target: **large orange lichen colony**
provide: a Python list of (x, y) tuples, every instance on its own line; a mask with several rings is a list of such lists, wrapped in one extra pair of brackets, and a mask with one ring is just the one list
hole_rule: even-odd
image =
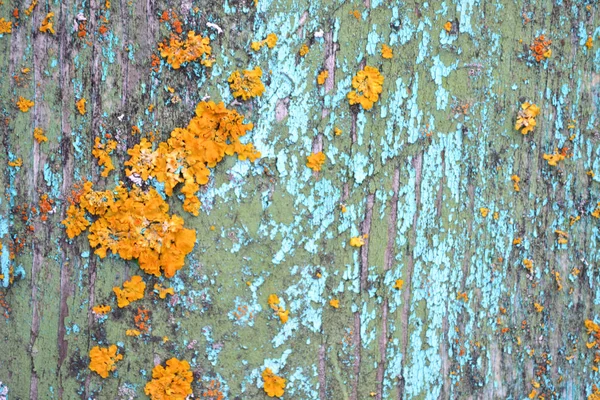
[(183, 39), (177, 35), (173, 34), (167, 43), (166, 39), (157, 46), (161, 55), (173, 69), (179, 69), (182, 64), (200, 60), (201, 64), (207, 67), (211, 67), (214, 61), (210, 58), (212, 49), (210, 45), (210, 39), (199, 35), (196, 35), (194, 31), (189, 31), (186, 38)]
[(241, 73), (238, 71), (234, 71), (229, 77), (228, 81), (234, 97), (241, 98), (245, 101), (251, 98), (260, 96), (264, 93), (265, 87), (261, 80), (262, 74), (262, 69), (258, 66), (251, 70), (245, 70)]
[(192, 392), (191, 384), (193, 380), (193, 375), (190, 369), (190, 364), (186, 361), (181, 361), (176, 358), (172, 358), (166, 361), (166, 368), (159, 364), (152, 370), (152, 380), (145, 385), (144, 392), (153, 400), (185, 400)]
[(252, 123), (243, 124), (244, 117), (234, 110), (227, 109), (222, 102), (218, 104), (210, 101), (199, 103), (196, 108), (196, 115), (190, 122), (186, 128), (177, 128), (171, 132), (170, 138), (165, 142), (160, 143), (154, 151), (150, 142), (144, 139), (127, 152), (132, 157), (124, 164), (131, 168), (125, 172), (129, 175), (135, 174), (145, 180), (152, 176), (165, 185), (165, 193), (170, 197), (176, 185), (182, 183), (181, 193), (185, 196), (183, 209), (197, 216), (201, 203), (195, 195), (201, 185), (207, 184), (210, 173), (209, 168), (215, 167), (226, 155), (237, 154), (240, 160), (249, 159), (253, 161), (260, 157), (260, 153), (256, 151), (251, 143), (243, 144), (239, 139), (254, 127)]
[(116, 368), (116, 362), (123, 359), (122, 355), (117, 353), (118, 349), (116, 345), (112, 345), (107, 348), (96, 346), (91, 349), (89, 353), (90, 360), (89, 369), (99, 374), (103, 378), (107, 378), (110, 372), (114, 371)]
[[(194, 247), (196, 236), (195, 230), (183, 228), (184, 222), (181, 217), (168, 214), (169, 206), (154, 188), (145, 192), (135, 185), (130, 191), (121, 184), (113, 190), (93, 191), (91, 182), (86, 182), (79, 198), (80, 203), (71, 205), (63, 222), (70, 238), (77, 236), (89, 225), (90, 225), (88, 239), (91, 246), (96, 248), (95, 253), (104, 259), (108, 250), (126, 260), (137, 259), (142, 270), (149, 274), (160, 276), (162, 271), (166, 277), (172, 277), (184, 264), (185, 257)], [(84, 214), (84, 210), (96, 219), (90, 224)]]
[(384, 77), (380, 73), (378, 69), (370, 66), (366, 66), (363, 70), (359, 71), (356, 76), (352, 80), (352, 86), (355, 90), (349, 92), (347, 96), (351, 105), (359, 104), (366, 110), (370, 110), (375, 102), (377, 102), (382, 91), (382, 86), (384, 81)]

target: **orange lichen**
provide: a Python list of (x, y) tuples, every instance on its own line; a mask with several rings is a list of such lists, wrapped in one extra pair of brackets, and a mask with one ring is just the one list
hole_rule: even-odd
[(323, 85), (328, 77), (329, 75), (329, 74), (328, 70), (324, 70), (320, 72), (317, 77), (317, 82), (319, 85)]
[(393, 288), (397, 290), (401, 290), (403, 286), (404, 282), (405, 281), (401, 279), (397, 279), (399, 280), (396, 280)]
[(34, 106), (34, 102), (23, 97), (19, 97), (19, 99), (16, 104), (18, 108), (19, 108), (21, 112), (25, 112), (29, 111), (30, 108)]
[(544, 59), (550, 58), (552, 51), (549, 47), (553, 41), (550, 40), (546, 40), (545, 35), (541, 35), (534, 39), (534, 43), (530, 47), (530, 48), (536, 61), (539, 62)]
[(11, 21), (7, 21), (3, 18), (0, 18), (0, 34), (8, 34), (12, 33), (12, 23)]
[(385, 44), (382, 44), (381, 53), (382, 57), (385, 59), (389, 59), (393, 58), (393, 51), (391, 47)]
[(300, 49), (299, 51), (299, 55), (302, 57), (306, 56), (308, 54), (309, 50), (309, 49), (308, 45), (304, 44), (303, 44)]
[(88, 227), (90, 223), (85, 217), (85, 211), (73, 204), (71, 204), (67, 211), (67, 217), (61, 222), (66, 228), (66, 232), (69, 238), (71, 239), (78, 235)]
[(51, 32), (49, 33), (54, 34), (56, 33), (53, 27), (53, 22), (52, 20), (54, 16), (54, 12), (49, 12), (46, 16), (42, 22), (41, 26), (40, 26), (39, 30), (44, 33)]
[(522, 243), (522, 238), (515, 238), (512, 243), (514, 244), (512, 245), (518, 245)]
[(144, 390), (145, 394), (149, 396), (152, 400), (185, 400), (192, 392), (191, 384), (193, 380), (193, 375), (190, 369), (189, 363), (185, 360), (181, 361), (175, 358), (172, 358), (166, 361), (166, 368), (159, 364), (155, 366), (152, 372), (152, 380), (145, 385)]
[(519, 184), (520, 180), (519, 176), (515, 175), (513, 175), (512, 174), (511, 179), (513, 182), (513, 186), (515, 191), (517, 192), (521, 191), (520, 190)]
[(544, 307), (538, 303), (536, 303), (538, 302), (534, 303), (534, 307), (536, 311), (536, 312), (541, 313), (543, 311)]
[(543, 159), (547, 161), (549, 166), (557, 166), (558, 163), (566, 158), (566, 155), (558, 152), (558, 149), (555, 149), (555, 153), (553, 154), (545, 154), (543, 155)]
[(34, 134), (34, 138), (37, 142), (38, 143), (47, 142), (48, 140), (48, 139), (44, 134), (43, 130), (42, 129), (38, 127), (39, 128), (35, 128), (33, 134)]
[(480, 213), (483, 218), (486, 218), (490, 210), (487, 208), (482, 207), (482, 208), (479, 209)]
[(592, 36), (588, 36), (587, 41), (586, 39), (585, 46), (589, 49), (591, 49), (593, 46), (593, 38)]
[(447, 21), (444, 25), (444, 30), (449, 33), (452, 29), (452, 23), (451, 21)]
[(322, 152), (317, 152), (319, 153), (314, 153), (308, 156), (306, 166), (314, 171), (321, 171), (323, 165), (326, 159), (325, 154)]
[(117, 353), (118, 349), (116, 345), (112, 345), (106, 348), (95, 346), (90, 350), (89, 355), (90, 358), (89, 369), (99, 374), (103, 378), (107, 378), (110, 372), (114, 371), (116, 368), (116, 362), (123, 359), (122, 355)]
[(104, 315), (111, 311), (111, 306), (107, 305), (97, 305), (92, 308), (92, 310), (95, 314), (100, 315)]
[(369, 237), (367, 236), (369, 235), (365, 234), (364, 235), (356, 237), (352, 237), (349, 242), (350, 246), (355, 247), (362, 247), (365, 243), (365, 239)]
[(152, 150), (152, 143), (145, 139), (128, 151), (131, 158), (124, 164), (132, 168), (126, 170), (127, 175), (137, 174), (144, 180), (153, 177), (165, 184), (165, 192), (168, 197), (172, 195), (174, 186), (183, 182), (181, 192), (185, 197), (183, 209), (195, 215), (199, 215), (200, 201), (195, 195), (201, 185), (207, 184), (210, 173), (209, 168), (215, 167), (225, 156), (237, 153), (238, 159), (255, 161), (260, 156), (251, 143), (242, 144), (239, 139), (254, 127), (252, 123), (243, 124), (244, 117), (233, 110), (228, 110), (221, 101), (218, 105), (211, 101), (199, 103), (196, 108), (196, 115), (186, 128), (177, 128), (171, 132), (170, 138), (165, 142), (159, 143), (157, 150)]
[(361, 15), (360, 11), (355, 9), (356, 10), (351, 11), (350, 14), (351, 15), (353, 15), (356, 19), (360, 21), (362, 19), (362, 15)]
[(339, 299), (333, 299), (329, 301), (330, 306), (337, 309), (339, 308)]
[(105, 143), (102, 143), (100, 138), (96, 136), (94, 147), (92, 151), (93, 156), (98, 160), (98, 165), (104, 167), (101, 173), (101, 177), (108, 177), (109, 173), (114, 170), (114, 166), (111, 159), (109, 154), (116, 149), (117, 143), (115, 140), (109, 140)]
[(86, 112), (86, 100), (85, 98), (81, 98), (80, 100), (75, 103), (78, 111), (81, 115), (84, 115)]
[(559, 272), (558, 271), (554, 271), (555, 281), (557, 285), (557, 290), (560, 291), (561, 291), (563, 287), (561, 277)]
[(17, 158), (17, 159), (13, 161), (9, 161), (7, 164), (12, 167), (21, 167), (23, 163), (21, 158)]
[(289, 316), (289, 310), (285, 310), (278, 305), (280, 300), (276, 294), (271, 294), (268, 299), (268, 305), (274, 310), (276, 314), (280, 319), (281, 322), (285, 324), (288, 320)]
[(350, 105), (359, 104), (366, 110), (370, 110), (375, 102), (379, 100), (379, 95), (382, 91), (382, 86), (384, 81), (384, 77), (380, 73), (378, 69), (366, 65), (363, 70), (359, 71), (352, 79), (352, 86), (355, 90), (349, 92), (347, 96), (349, 100)]
[(139, 331), (144, 333), (148, 331), (150, 327), (149, 323), (150, 315), (149, 310), (139, 307), (137, 313), (134, 318), (134, 324)]
[(132, 302), (142, 299), (144, 296), (144, 292), (146, 285), (142, 279), (140, 275), (133, 275), (130, 280), (123, 283), (123, 289), (117, 287), (113, 287), (113, 290), (117, 298), (118, 306), (120, 309), (128, 305)]
[(560, 244), (567, 244), (568, 242), (568, 235), (566, 232), (559, 230), (555, 230), (555, 234), (557, 235), (557, 242)]
[(27, 16), (31, 15), (31, 14), (36, 6), (38, 2), (37, 0), (32, 0), (32, 1), (28, 8), (24, 11)]
[(592, 386), (592, 392), (587, 398), (587, 400), (600, 400), (600, 390), (595, 384), (593, 385)]
[(158, 45), (158, 49), (162, 58), (166, 58), (167, 63), (174, 69), (179, 69), (182, 64), (199, 60), (201, 64), (207, 67), (211, 67), (214, 61), (210, 56), (212, 51), (209, 38), (196, 35), (194, 31), (187, 32), (187, 38), (183, 39), (179, 35), (172, 34), (168, 43), (166, 39)]
[(270, 368), (266, 368), (262, 373), (262, 377), (264, 382), (264, 390), (266, 394), (270, 397), (279, 397), (283, 396), (286, 383), (286, 379), (285, 379), (274, 374)]
[(173, 288), (172, 287), (168, 288), (165, 288), (161, 285), (157, 283), (157, 284), (154, 285), (154, 290), (156, 290), (158, 292), (159, 296), (161, 299), (165, 299), (167, 295), (167, 294), (174, 295), (175, 293)]
[(335, 126), (333, 131), (336, 136), (340, 136), (343, 132), (340, 128), (336, 127)]
[(125, 333), (127, 335), (125, 336), (136, 337), (141, 335), (141, 333), (139, 330), (133, 329), (127, 329)]
[(240, 71), (235, 71), (229, 76), (228, 81), (230, 85), (230, 88), (234, 97), (241, 98), (245, 101), (251, 98), (260, 96), (265, 92), (265, 87), (260, 78), (262, 77), (262, 69), (257, 66), (252, 70), (244, 70), (241, 74)]
[(67, 213), (68, 218), (62, 222), (67, 228), (67, 233), (71, 238), (77, 235), (89, 225), (83, 213), (84, 210), (97, 218), (90, 226), (88, 238), (90, 245), (96, 247), (95, 254), (104, 259), (108, 250), (126, 260), (137, 259), (142, 270), (149, 274), (160, 276), (162, 271), (169, 279), (184, 265), (185, 257), (194, 248), (196, 236), (195, 230), (183, 228), (184, 221), (180, 216), (168, 214), (169, 207), (160, 194), (153, 188), (145, 192), (135, 185), (129, 192), (122, 184), (111, 191), (93, 191), (91, 182), (86, 182), (79, 197), (80, 205), (72, 204)]
[[(598, 202), (596, 208), (591, 214), (592, 216), (596, 218), (600, 218), (600, 202)], [(574, 220), (576, 221), (580, 218), (578, 217)]]
[(524, 267), (531, 273), (533, 272), (533, 264), (532, 260), (528, 259), (524, 259), (523, 262)]
[(520, 130), (523, 135), (525, 135), (529, 132), (531, 132), (536, 125), (536, 121), (535, 119), (540, 112), (540, 108), (536, 105), (528, 102), (524, 102), (521, 106), (521, 108), (518, 113), (517, 120), (515, 126), (515, 130)]
[(265, 44), (270, 49), (274, 48), (277, 42), (278, 38), (276, 34), (272, 33), (267, 35), (267, 36), (264, 40), (256, 42), (252, 42), (251, 47), (254, 51), (259, 51)]

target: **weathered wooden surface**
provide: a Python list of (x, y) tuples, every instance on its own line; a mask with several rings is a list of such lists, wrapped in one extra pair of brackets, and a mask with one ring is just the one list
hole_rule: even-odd
[[(0, 98), (1, 120), (0, 230), (3, 280), (2, 303), (7, 315), (0, 323), (0, 380), (8, 389), (10, 399), (144, 399), (143, 389), (155, 364), (173, 356), (190, 361), (194, 372), (194, 396), (200, 398), (218, 381), (225, 398), (265, 398), (259, 373), (268, 365), (288, 380), (284, 399), (441, 398), (524, 398), (539, 384), (535, 397), (583, 398), (600, 379), (593, 370), (595, 349), (588, 349), (584, 319), (599, 320), (598, 220), (590, 215), (600, 200), (598, 130), (600, 39), (595, 1), (369, 1), (363, 2), (282, 0), (189, 2), (112, 1), (109, 9), (97, 0), (40, 2), (29, 17), (23, 14), (30, 2), (2, 1), (0, 16), (15, 22), (13, 8), (21, 10), (17, 28), (0, 38)], [(198, 218), (184, 212), (177, 196), (168, 199), (172, 209), (197, 231), (197, 244), (182, 270), (170, 281), (178, 295), (163, 301), (148, 290), (145, 299), (119, 311), (111, 289), (139, 271), (137, 264), (112, 256), (99, 260), (83, 235), (68, 241), (61, 223), (73, 183), (90, 178), (101, 189), (125, 179), (126, 149), (139, 142), (130, 132), (133, 125), (162, 139), (192, 117), (196, 103), (206, 95), (235, 107), (256, 125), (249, 138), (263, 154), (255, 164), (229, 157), (212, 171), (211, 183), (202, 189), (202, 210)], [(165, 9), (178, 12), (184, 28), (210, 36), (216, 61), (211, 71), (191, 64), (175, 71), (163, 62), (159, 72), (151, 72), (151, 56), (170, 28), (158, 20)], [(382, 97), (369, 112), (347, 105), (351, 79), (364, 64), (378, 67), (385, 79)], [(262, 66), (266, 91), (263, 97), (236, 105), (225, 80), (234, 69)], [(90, 347), (118, 343), (124, 356), (114, 375), (104, 380), (87, 369)], [(91, 153), (95, 135), (115, 135), (120, 143), (112, 158), (117, 169), (104, 179)], [(535, 130), (524, 137), (513, 128), (522, 100), (532, 101), (542, 108)], [(55, 212), (45, 222), (35, 215), (29, 219), (36, 231), (28, 232), (17, 206), (36, 206), (43, 193), (55, 201)], [(138, 305), (151, 311), (151, 334), (139, 337), (126, 337)], [(540, 33), (552, 40), (552, 57), (538, 64), (528, 47)], [(266, 304), (270, 293), (276, 293), (290, 310), (290, 320), (283, 325)], [(305, 168), (306, 156), (322, 148), (328, 158), (321, 173)], [(263, 39), (270, 32), (280, 37), (275, 49), (250, 50), (250, 41)], [(553, 168), (541, 157), (565, 146), (572, 155)], [(38, 28), (47, 12), (55, 12), (56, 36), (39, 32)], [(91, 306), (111, 303), (114, 311), (100, 321), (91, 313)], [(79, 38), (73, 29), (78, 12), (87, 19), (87, 37)], [(15, 104), (20, 95), (35, 101), (34, 109), (22, 114)], [(368, 243), (358, 250), (348, 245), (349, 238), (368, 233)], [(18, 238), (26, 243), (14, 260), (9, 259), (9, 244)], [(47, 132), (49, 143), (35, 143), (32, 132), (39, 125)], [(88, 98), (87, 114), (81, 117), (74, 105), (82, 97)], [(325, 67), (330, 73), (324, 87), (316, 86), (316, 76)], [(380, 57), (382, 42), (394, 48), (392, 61)], [(556, 229), (569, 233), (568, 244), (557, 244)], [(533, 259), (533, 275), (522, 266), (523, 258)], [(520, 176), (520, 193), (513, 190), (512, 174)], [(305, 58), (297, 56), (302, 43), (311, 47)], [(20, 157), (24, 165), (10, 168), (6, 163)], [(596, 41), (591, 49), (583, 45), (590, 34)], [(405, 280), (402, 290), (393, 289), (396, 278)], [(9, 285), (9, 267), (14, 267), (15, 281)], [(450, 34), (443, 27), (448, 20), (455, 23)], [(341, 300), (339, 310), (328, 304), (334, 298)], [(156, 279), (142, 274), (151, 289)], [(478, 211), (483, 207), (491, 209), (486, 219)], [(521, 246), (512, 246), (514, 238), (524, 238)], [(582, 219), (569, 226), (571, 215)], [(215, 22), (224, 32), (206, 25)], [(534, 302), (545, 308), (536, 313)]]

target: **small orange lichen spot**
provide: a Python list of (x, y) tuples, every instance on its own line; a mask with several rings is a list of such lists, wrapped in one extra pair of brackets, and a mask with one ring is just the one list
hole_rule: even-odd
[(397, 279), (395, 282), (394, 289), (399, 290), (401, 290), (403, 286), (404, 282), (402, 279)]
[(366, 235), (356, 237), (352, 237), (349, 242), (350, 246), (355, 247), (361, 247), (365, 244), (365, 240), (363, 240), (369, 236), (365, 234)]
[(536, 125), (536, 121), (535, 119), (540, 112), (540, 108), (536, 105), (528, 102), (524, 102), (521, 106), (521, 108), (518, 113), (517, 120), (515, 126), (515, 130), (520, 130), (523, 135), (525, 135), (529, 132), (531, 132)]
[(600, 400), (600, 391), (596, 385), (592, 385), (592, 392), (587, 398), (587, 400)]
[(134, 125), (133, 127), (132, 125), (131, 134), (133, 135), (140, 134), (141, 132), (140, 128), (138, 126)]
[(103, 378), (107, 378), (110, 372), (114, 371), (116, 368), (116, 362), (123, 359), (122, 355), (117, 353), (118, 349), (116, 345), (112, 345), (106, 348), (104, 347), (95, 346), (90, 350), (89, 355), (90, 359), (89, 368), (90, 370), (99, 374)]
[(522, 238), (515, 238), (512, 243), (514, 244), (512, 245), (518, 245), (522, 243)]
[(482, 207), (482, 208), (479, 209), (480, 212), (482, 217), (486, 218), (490, 210), (487, 208)]
[(191, 384), (193, 380), (193, 374), (190, 370), (190, 364), (185, 360), (181, 361), (175, 358), (172, 358), (166, 361), (166, 368), (159, 364), (155, 366), (152, 372), (152, 380), (145, 385), (144, 390), (145, 394), (149, 396), (152, 400), (185, 400), (192, 392)]
[(595, 172), (594, 174), (593, 170), (588, 170), (586, 173), (586, 175), (592, 177), (590, 178), (594, 178), (595, 176)]
[(588, 37), (585, 43), (585, 46), (589, 49), (593, 47), (593, 38), (592, 36), (588, 36)]
[(132, 336), (134, 337), (142, 335), (140, 334), (142, 333), (138, 330), (134, 329), (130, 329), (126, 330), (126, 336)]
[(32, 0), (32, 1), (29, 7), (24, 11), (27, 16), (29, 16), (33, 11), (33, 10), (36, 6), (38, 2), (37, 0)]
[(540, 36), (534, 39), (534, 43), (530, 47), (533, 53), (533, 55), (537, 62), (539, 62), (550, 57), (553, 51), (549, 47), (553, 41), (546, 39), (544, 35), (540, 35)]
[(38, 143), (47, 142), (48, 140), (48, 139), (44, 134), (43, 130), (39, 127), (34, 129), (34, 138), (37, 142)]
[(532, 260), (528, 259), (524, 259), (523, 262), (524, 267), (531, 273), (533, 272), (533, 264)]
[(560, 291), (562, 290), (563, 286), (561, 281), (561, 277), (559, 272), (557, 271), (554, 272), (555, 278), (555, 279), (557, 286), (557, 290)]
[(558, 163), (566, 158), (566, 155), (563, 154), (558, 152), (558, 149), (555, 149), (555, 153), (553, 154), (545, 154), (543, 155), (543, 159), (547, 161), (549, 166), (557, 166)]
[(570, 226), (574, 225), (575, 223), (576, 222), (580, 220), (580, 216), (574, 216), (576, 217), (571, 216), (569, 217), (570, 219)]
[(498, 220), (499, 218), (499, 214), (498, 212), (494, 212), (493, 216), (494, 220)]
[(7, 21), (3, 18), (0, 18), (0, 34), (8, 34), (12, 33), (12, 23), (11, 21)]
[(169, 340), (168, 336), (164, 336), (162, 339), (164, 344), (165, 343), (168, 341), (169, 341)]
[(78, 111), (81, 115), (84, 115), (86, 112), (86, 100), (85, 98), (81, 98), (80, 100), (75, 103)]
[(299, 55), (302, 57), (306, 56), (307, 55), (309, 51), (309, 47), (305, 44), (303, 44), (300, 49), (299, 51)]
[(257, 51), (259, 51), (261, 49), (263, 45), (263, 41), (254, 41), (256, 42), (252, 42), (251, 45), (252, 50)]
[(104, 315), (111, 311), (111, 306), (109, 305), (97, 305), (92, 308), (92, 310), (95, 314), (100, 315)]
[(336, 136), (340, 136), (343, 133), (341, 129), (337, 127), (334, 127), (334, 133)]
[(538, 303), (534, 303), (534, 307), (536, 311), (537, 312), (539, 313), (543, 311), (544, 307), (542, 306)]
[(215, 229), (216, 229), (214, 225), (211, 225), (210, 228), (211, 231), (215, 231)]
[(146, 285), (142, 279), (140, 275), (133, 275), (130, 280), (123, 283), (123, 289), (117, 287), (113, 287), (113, 290), (117, 298), (119, 308), (122, 308), (128, 305), (132, 302), (142, 299), (144, 296), (144, 292)]
[(461, 298), (464, 302), (468, 302), (469, 298), (468, 297), (467, 292), (462, 292), (464, 293), (458, 292), (457, 296), (457, 300), (461, 300)]
[(42, 22), (42, 23), (39, 29), (42, 32), (46, 33), (47, 32), (51, 32), (49, 33), (54, 34), (56, 33), (53, 27), (53, 22), (52, 20), (54, 16), (54, 12), (49, 12), (46, 16)]
[(25, 112), (29, 111), (30, 108), (34, 106), (34, 102), (23, 97), (19, 97), (19, 99), (16, 104), (18, 108), (19, 108), (21, 112)]
[(537, 394), (537, 390), (535, 389), (531, 389), (533, 390), (529, 393), (528, 398), (530, 399), (534, 399)]
[(452, 29), (452, 23), (451, 21), (447, 21), (444, 25), (444, 30), (449, 33)]
[(289, 310), (282, 310), (280, 309), (277, 313), (277, 314), (279, 317), (281, 322), (285, 324), (288, 320), (289, 316)]
[(322, 166), (324, 163), (326, 159), (325, 154), (322, 152), (317, 152), (319, 153), (314, 153), (308, 156), (306, 166), (314, 171), (321, 171)]
[(252, 70), (244, 70), (241, 74), (240, 71), (235, 71), (229, 76), (228, 81), (230, 84), (230, 88), (234, 97), (241, 98), (245, 101), (251, 98), (260, 96), (265, 92), (265, 87), (260, 79), (262, 76), (262, 69), (257, 66)]
[(342, 213), (346, 213), (347, 212), (347, 208), (345, 204), (340, 204), (341, 211)]
[(362, 19), (362, 15), (361, 14), (358, 10), (355, 10), (350, 12), (350, 15), (353, 15), (356, 19), (360, 21)]
[(568, 241), (568, 235), (566, 232), (559, 230), (555, 230), (555, 234), (558, 236), (557, 240), (559, 244), (566, 244)]
[(268, 298), (268, 304), (273, 310), (278, 311), (279, 309), (278, 305), (280, 301), (277, 295), (275, 294), (270, 294)]
[[(592, 216), (596, 218), (600, 218), (600, 202), (598, 202), (596, 208), (591, 214)], [(579, 218), (578, 216), (577, 221)]]
[(269, 34), (268, 34), (266, 39), (265, 40), (266, 45), (271, 49), (274, 48), (277, 42), (278, 38), (276, 34), (272, 33), (271, 33)]
[(266, 368), (262, 373), (262, 377), (264, 382), (264, 390), (266, 394), (270, 397), (279, 397), (283, 396), (286, 382), (287, 380), (274, 374), (270, 368)]
[(366, 110), (370, 110), (375, 102), (379, 100), (379, 96), (382, 92), (382, 86), (384, 81), (384, 77), (380, 73), (378, 69), (366, 65), (363, 70), (359, 71), (352, 79), (352, 86), (355, 90), (349, 92), (347, 96), (349, 100), (349, 105), (359, 104)]
[(520, 189), (519, 185), (520, 179), (517, 175), (513, 175), (512, 174), (511, 179), (513, 182), (513, 186), (515, 191), (518, 192), (520, 191)]
[(159, 296), (161, 299), (165, 299), (167, 295), (167, 294), (174, 295), (174, 290), (172, 287), (168, 288), (165, 288), (161, 285), (157, 283), (154, 286), (154, 290), (158, 291)]
[(21, 158), (17, 158), (17, 159), (13, 161), (9, 161), (8, 164), (9, 166), (14, 167), (21, 167), (23, 163)]
[(90, 222), (85, 218), (85, 214), (84, 210), (72, 203), (67, 210), (67, 217), (61, 222), (66, 228), (66, 232), (69, 238), (71, 239), (77, 236), (89, 226)]
[(339, 308), (339, 299), (333, 299), (329, 301), (330, 306), (337, 309)]
[(393, 51), (391, 47), (385, 44), (382, 44), (381, 53), (382, 57), (385, 59), (389, 59), (393, 58)]
[(115, 149), (116, 149), (117, 143), (115, 140), (109, 140), (105, 143), (102, 143), (100, 138), (96, 136), (95, 141), (94, 149), (92, 151), (93, 156), (98, 160), (98, 165), (104, 167), (101, 173), (101, 177), (108, 177), (109, 173), (114, 170), (114, 166), (110, 157), (110, 153)]
[(328, 77), (329, 75), (329, 74), (328, 70), (324, 70), (320, 72), (317, 77), (317, 82), (319, 85), (323, 85)]

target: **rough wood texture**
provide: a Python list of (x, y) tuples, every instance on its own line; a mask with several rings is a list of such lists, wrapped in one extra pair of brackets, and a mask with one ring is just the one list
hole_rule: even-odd
[[(12, 33), (0, 36), (0, 98), (1, 122), (0, 227), (4, 320), (0, 322), (0, 380), (10, 399), (146, 399), (143, 389), (155, 364), (172, 357), (189, 360), (194, 372), (193, 390), (196, 398), (218, 398), (217, 383), (224, 399), (266, 398), (260, 374), (268, 366), (287, 380), (284, 399), (525, 398), (583, 398), (600, 381), (584, 320), (599, 320), (600, 278), (597, 270), (599, 221), (591, 215), (600, 199), (598, 129), (600, 45), (597, 4), (592, 1), (552, 0), (368, 1), (362, 2), (285, 0), (177, 2), (141, 0), (103, 2), (51, 1), (38, 4), (29, 17), (24, 13), (30, 2), (2, 1), (0, 17), (13, 22)], [(151, 291), (157, 279), (140, 272), (137, 262), (94, 255), (85, 234), (69, 241), (61, 224), (73, 184), (89, 178), (100, 190), (125, 180), (126, 151), (140, 140), (130, 132), (133, 124), (162, 140), (193, 116), (195, 105), (206, 96), (240, 110), (255, 126), (249, 138), (263, 154), (255, 164), (229, 157), (212, 170), (210, 184), (201, 189), (202, 210), (197, 218), (182, 210), (179, 197), (168, 198), (171, 209), (197, 231), (197, 244), (182, 270), (164, 285), (175, 287), (176, 295), (163, 300)], [(157, 73), (152, 71), (151, 56), (173, 26), (160, 20), (163, 11), (175, 10), (186, 30), (208, 35), (217, 61), (211, 70), (192, 63), (174, 71), (163, 61)], [(385, 78), (382, 96), (370, 112), (347, 103), (352, 77), (365, 65), (377, 67)], [(264, 70), (265, 95), (250, 102), (234, 101), (226, 81), (231, 71), (258, 66)], [(88, 370), (90, 347), (117, 343), (124, 358), (106, 380)], [(142, 274), (149, 287), (143, 300), (118, 310), (112, 289), (134, 274)], [(112, 134), (120, 142), (112, 157), (116, 170), (104, 179), (91, 153), (96, 135)], [(513, 128), (519, 108), (527, 99), (541, 108), (534, 131), (524, 136)], [(139, 306), (151, 311), (151, 332), (138, 338), (126, 336)], [(536, 63), (528, 46), (542, 33), (551, 40), (552, 57)], [(291, 314), (283, 325), (266, 304), (269, 294), (277, 294)], [(24, 205), (37, 207), (43, 193), (55, 202), (46, 222), (29, 209), (22, 218)], [(322, 149), (328, 157), (321, 173), (306, 168), (306, 156)], [(280, 37), (274, 49), (250, 50), (250, 41), (261, 40), (270, 32)], [(572, 156), (551, 167), (542, 157), (557, 148)], [(56, 35), (40, 32), (38, 28), (49, 11), (54, 12)], [(90, 307), (106, 303), (114, 308), (105, 318), (96, 318)], [(33, 140), (33, 128), (42, 126), (50, 141), (39, 144)], [(20, 95), (36, 104), (25, 114), (15, 106)], [(351, 237), (368, 234), (367, 243), (359, 249), (348, 246)], [(85, 38), (77, 35), (77, 14), (86, 19)], [(15, 239), (26, 243), (13, 260), (9, 256)], [(318, 87), (315, 76), (324, 68), (330, 73), (324, 85)], [(79, 115), (74, 102), (87, 98), (87, 114)], [(382, 43), (392, 46), (392, 60), (380, 57)], [(556, 229), (568, 233), (568, 243), (559, 245)], [(512, 174), (520, 176), (520, 192), (513, 190)], [(303, 43), (311, 47), (305, 58), (297, 55)], [(532, 274), (523, 265), (523, 259), (533, 260)], [(340, 299), (339, 310), (329, 306), (330, 299)], [(20, 167), (7, 166), (18, 157), (24, 162)], [(393, 288), (396, 279), (405, 281), (401, 290)]]

